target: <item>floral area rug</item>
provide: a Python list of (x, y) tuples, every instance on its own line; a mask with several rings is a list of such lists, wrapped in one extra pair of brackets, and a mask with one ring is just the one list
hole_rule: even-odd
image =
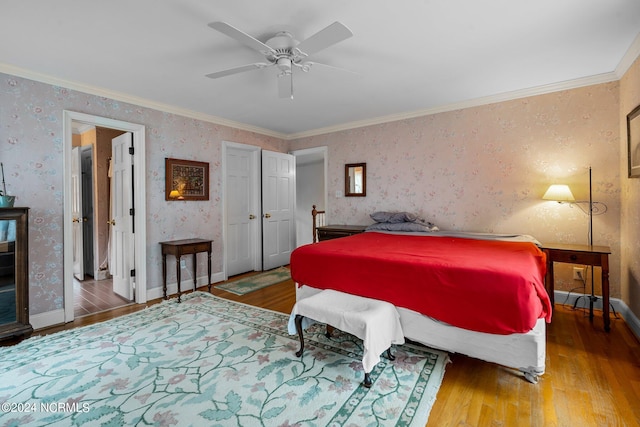
[(284, 267), (281, 267), (261, 273), (247, 277), (238, 280), (217, 285), (215, 287), (237, 295), (244, 295), (253, 291), (285, 281), (290, 279), (290, 270)]
[(182, 304), (173, 299), (138, 312), (102, 323), (27, 340), (15, 346), (0, 348), (0, 425), (108, 426), (141, 425), (172, 426), (424, 426), (443, 376), (448, 354), (417, 346), (403, 345), (395, 349), (395, 362), (384, 358), (372, 371), (373, 386), (369, 389), (362, 386), (362, 341), (342, 332), (328, 340), (321, 325), (312, 326), (305, 334), (305, 353), (300, 359), (294, 355), (299, 346), (296, 336), (287, 335), (287, 315), (228, 301), (200, 291), (184, 295)]

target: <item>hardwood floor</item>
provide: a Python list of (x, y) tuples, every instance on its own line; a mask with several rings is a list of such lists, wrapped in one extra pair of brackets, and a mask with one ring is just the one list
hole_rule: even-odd
[[(427, 426), (609, 426), (640, 426), (640, 343), (622, 319), (612, 319), (610, 333), (604, 332), (601, 318), (598, 312), (592, 324), (581, 310), (574, 311), (568, 306), (556, 305), (552, 322), (547, 329), (547, 345), (546, 372), (537, 384), (529, 383), (513, 370), (460, 355), (451, 355), (452, 363), (446, 367), (444, 379), (431, 413)], [(212, 287), (212, 293), (221, 297), (289, 314), (295, 302), (294, 282), (288, 281), (240, 297)], [(146, 305), (131, 305), (107, 312), (83, 317), (69, 324), (37, 332), (48, 333), (93, 323), (143, 309)], [(156, 299), (147, 305), (160, 302)], [(198, 289), (206, 291), (206, 287)]]
[(109, 279), (97, 281), (90, 279), (88, 275), (86, 280), (80, 281), (74, 278), (74, 317), (80, 317), (104, 311), (131, 304), (131, 302), (113, 292), (113, 281)]

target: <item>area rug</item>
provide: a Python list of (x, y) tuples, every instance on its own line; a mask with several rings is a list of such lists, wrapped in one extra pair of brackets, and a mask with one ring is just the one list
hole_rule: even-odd
[(240, 279), (235, 281), (229, 282), (214, 286), (216, 288), (221, 289), (236, 295), (243, 295), (290, 279), (290, 270), (284, 267), (280, 267), (275, 269)]
[(183, 296), (182, 304), (173, 299), (132, 314), (102, 323), (27, 340), (15, 346), (0, 348), (0, 425), (109, 426), (137, 425), (180, 426), (424, 426), (443, 376), (447, 354), (412, 345), (399, 346), (395, 351), (396, 361), (383, 360), (372, 371), (373, 386), (369, 389), (362, 386), (361, 341), (343, 332), (328, 340), (321, 325), (312, 326), (305, 335), (305, 353), (300, 359), (294, 355), (299, 346), (296, 336), (287, 335), (287, 315), (228, 301), (200, 291)]

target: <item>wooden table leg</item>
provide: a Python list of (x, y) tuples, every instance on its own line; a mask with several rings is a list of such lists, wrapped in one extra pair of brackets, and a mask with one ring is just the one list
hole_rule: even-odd
[(177, 256), (176, 257), (176, 270), (177, 282), (178, 300), (179, 304), (181, 301), (181, 267), (180, 269), (181, 256), (179, 255)]
[(166, 260), (166, 254), (163, 253), (162, 256), (163, 268), (162, 272), (163, 276), (163, 294), (165, 301), (167, 298), (167, 279)]
[(196, 291), (197, 287), (197, 253), (194, 253), (193, 256), (193, 273), (194, 291)]
[(610, 332), (610, 318), (609, 303), (610, 305), (609, 296), (609, 274), (608, 255), (604, 253), (601, 257), (601, 279), (602, 285), (603, 305), (603, 309), (604, 327), (605, 331)]
[(210, 249), (207, 253), (208, 259), (208, 292), (211, 292), (211, 285), (212, 279), (211, 281), (212, 271), (211, 260), (212, 252)]

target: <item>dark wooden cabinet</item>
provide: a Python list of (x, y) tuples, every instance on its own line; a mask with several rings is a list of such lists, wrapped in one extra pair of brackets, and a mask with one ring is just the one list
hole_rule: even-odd
[(29, 322), (29, 306), (28, 241), (28, 208), (0, 208), (0, 339), (24, 335), (29, 336), (33, 330)]
[(327, 225), (325, 226), (317, 227), (318, 239), (320, 241), (327, 240), (344, 237), (364, 232), (367, 227), (366, 225)]

